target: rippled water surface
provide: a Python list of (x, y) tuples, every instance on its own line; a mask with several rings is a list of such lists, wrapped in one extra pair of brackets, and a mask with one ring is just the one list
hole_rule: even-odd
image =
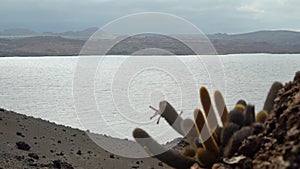
[[(256, 106), (256, 112), (261, 109), (269, 88), (274, 81), (286, 82), (292, 80), (295, 71), (300, 70), (300, 55), (292, 55), (284, 54), (280, 55), (264, 54), (236, 54), (238, 55), (210, 56), (205, 57), (215, 57), (214, 63), (203, 62), (202, 57), (190, 56), (181, 56), (173, 60), (162, 56), (149, 58), (134, 56), (137, 58), (115, 56), (107, 57), (97, 64), (96, 69), (89, 65), (89, 61), (80, 68), (77, 63), (83, 61), (78, 57), (14, 57), (0, 58), (0, 107), (16, 111), (20, 113), (49, 120), (58, 123), (116, 137), (131, 139), (131, 131), (137, 126), (145, 129), (158, 140), (165, 142), (179, 135), (171, 129), (162, 118), (159, 124), (156, 124), (157, 118), (150, 120), (149, 118), (154, 112), (148, 108), (150, 104), (158, 108), (158, 101), (166, 99), (179, 111), (183, 111), (182, 117), (192, 118), (193, 108), (200, 107), (198, 90), (200, 86), (208, 87), (212, 96), (215, 89), (220, 89), (224, 95), (227, 105), (231, 108), (237, 100), (242, 98)], [(94, 71), (92, 78), (86, 78), (90, 70)], [(91, 58), (91, 65), (95, 61)]]

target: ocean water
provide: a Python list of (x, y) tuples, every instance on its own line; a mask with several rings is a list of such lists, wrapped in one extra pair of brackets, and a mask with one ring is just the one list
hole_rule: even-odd
[(163, 143), (179, 136), (162, 118), (157, 125), (158, 117), (149, 120), (155, 111), (149, 109), (149, 105), (158, 108), (159, 101), (168, 100), (178, 112), (182, 111), (183, 118), (193, 118), (193, 109), (202, 107), (199, 100), (199, 88), (204, 85), (208, 88), (212, 98), (214, 90), (219, 90), (223, 93), (227, 105), (230, 109), (241, 98), (254, 105), (257, 113), (262, 107), (268, 90), (274, 81), (285, 82), (292, 80), (295, 72), (300, 70), (300, 54), (236, 54), (234, 55), (208, 56), (183, 56), (179, 57), (153, 56), (144, 57), (140, 56), (128, 57), (130, 56), (85, 57), (10, 57), (0, 58), (0, 107), (31, 116), (48, 120), (57, 123), (115, 137), (132, 139), (131, 134), (134, 128), (139, 127), (145, 129), (156, 139)]

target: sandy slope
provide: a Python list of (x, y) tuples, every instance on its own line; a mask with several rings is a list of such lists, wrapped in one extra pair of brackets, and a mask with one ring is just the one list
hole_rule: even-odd
[[(133, 159), (121, 157), (108, 152), (95, 144), (86, 134), (84, 131), (51, 123), (43, 120), (25, 116), (11, 111), (0, 109), (0, 169), (12, 168), (16, 169), (21, 168), (71, 168), (86, 169), (93, 168), (91, 169), (130, 168), (141, 168), (145, 169), (158, 168), (166, 168), (166, 165), (152, 158)], [(102, 135), (97, 135), (97, 138), (110, 142), (120, 142), (128, 149), (129, 153), (145, 153), (139, 145), (134, 142), (114, 138), (110, 138)], [(23, 141), (31, 147), (28, 151), (19, 149), (16, 144), (18, 141)]]

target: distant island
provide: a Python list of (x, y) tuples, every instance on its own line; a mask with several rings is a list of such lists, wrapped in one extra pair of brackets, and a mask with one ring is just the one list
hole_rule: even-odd
[[(55, 33), (49, 32), (39, 33), (25, 29), (9, 29), (0, 31), (0, 57), (15, 56), (74, 56), (79, 55), (81, 49), (87, 40), (99, 28), (90, 28), (80, 31), (71, 31), (60, 33)], [(217, 34), (207, 35), (207, 36), (215, 47), (217, 53), (209, 53), (212, 54), (228, 54), (251, 53), (291, 54), (295, 54), (300, 53), (300, 32), (281, 30), (277, 30), (275, 31), (261, 31), (239, 34)], [(165, 49), (177, 55), (191, 55), (195, 54), (188, 48), (178, 48), (180, 42), (170, 41), (168, 38), (160, 36), (146, 35), (147, 36), (133, 37), (127, 39), (129, 43), (123, 43), (107, 53), (113, 55), (128, 55), (135, 51), (140, 50), (152, 45)], [(103, 33), (102, 40), (100, 37), (101, 44), (108, 44), (116, 38), (122, 38), (119, 36), (111, 35)], [(179, 35), (192, 43), (194, 39), (192, 35)]]

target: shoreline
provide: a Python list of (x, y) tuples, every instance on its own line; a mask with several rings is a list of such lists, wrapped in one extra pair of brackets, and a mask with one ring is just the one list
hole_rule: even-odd
[(119, 57), (128, 56), (132, 56), (151, 57), (158, 57), (162, 56), (173, 57), (173, 56), (180, 57), (199, 56), (229, 56), (248, 55), (273, 55), (277, 56), (288, 55), (299, 55), (300, 53), (231, 53), (227, 54), (210, 54), (204, 55), (206, 54), (200, 55), (129, 55), (123, 54), (125, 55), (118, 54), (114, 55), (110, 54), (106, 55), (31, 55), (21, 56), (23, 55), (17, 56), (0, 56), (0, 58), (61, 58), (67, 58), (84, 57), (93, 57), (106, 56)]

